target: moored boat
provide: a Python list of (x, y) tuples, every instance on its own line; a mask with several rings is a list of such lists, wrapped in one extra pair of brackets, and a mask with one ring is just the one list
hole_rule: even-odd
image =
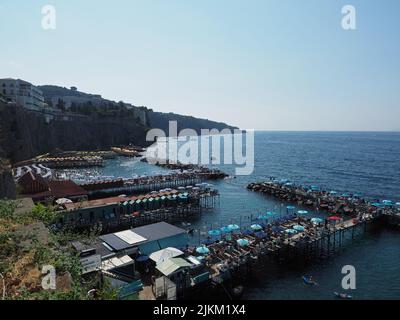
[(346, 300), (352, 299), (352, 296), (348, 294), (344, 293), (342, 293), (334, 292), (334, 294), (337, 298), (342, 299), (348, 299)]

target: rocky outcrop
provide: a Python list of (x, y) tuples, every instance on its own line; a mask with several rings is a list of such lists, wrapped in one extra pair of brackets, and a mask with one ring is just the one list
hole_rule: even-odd
[(193, 129), (199, 134), (201, 133), (201, 129), (210, 129), (208, 130), (216, 129), (220, 131), (224, 129), (228, 129), (232, 130), (237, 128), (228, 125), (224, 123), (212, 121), (207, 119), (195, 118), (195, 117), (176, 114), (174, 113), (167, 113), (155, 112), (150, 110), (147, 116), (148, 121), (148, 125), (153, 128), (161, 129), (168, 134), (172, 134), (169, 131), (169, 121), (177, 121), (177, 130), (178, 132), (184, 129)]

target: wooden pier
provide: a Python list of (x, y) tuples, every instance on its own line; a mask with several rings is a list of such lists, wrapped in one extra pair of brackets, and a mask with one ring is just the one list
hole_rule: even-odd
[(173, 173), (165, 175), (157, 175), (153, 176), (129, 179), (126, 179), (98, 181), (82, 184), (81, 187), (88, 191), (89, 197), (95, 198), (113, 195), (126, 194), (135, 194), (170, 188), (174, 189), (179, 187), (190, 186), (196, 187), (196, 185), (200, 184), (207, 180), (212, 179), (211, 172), (210, 174), (198, 173)]
[[(237, 284), (243, 284), (247, 279), (261, 277), (265, 277), (265, 271), (281, 264), (309, 264), (332, 258), (353, 241), (359, 239), (371, 228), (375, 226), (375, 220), (379, 218), (368, 214), (360, 220), (352, 219), (333, 224), (312, 224), (309, 219), (301, 217), (294, 217), (282, 223), (272, 223), (265, 226), (261, 232), (265, 232), (265, 237), (257, 237), (257, 231), (251, 234), (240, 231), (223, 236), (218, 240), (206, 246), (210, 252), (206, 257), (204, 272), (209, 272), (209, 279), (200, 285), (184, 289), (180, 294), (180, 298), (189, 298), (198, 295), (199, 291), (231, 287)], [(273, 232), (274, 227), (289, 228), (296, 224), (305, 226), (304, 231), (291, 236), (283, 232)], [(250, 243), (246, 246), (238, 246), (237, 239), (245, 239)], [(186, 255), (197, 255), (193, 248), (187, 251)]]
[(350, 216), (359, 216), (363, 214), (383, 215), (393, 217), (393, 221), (399, 221), (400, 213), (399, 206), (394, 203), (371, 201), (356, 195), (348, 194), (337, 195), (325, 190), (314, 190), (304, 186), (277, 182), (271, 180), (266, 182), (252, 183), (247, 186), (247, 189), (271, 196), (283, 201), (299, 205), (312, 207), (317, 210), (321, 210), (336, 214), (342, 214)]

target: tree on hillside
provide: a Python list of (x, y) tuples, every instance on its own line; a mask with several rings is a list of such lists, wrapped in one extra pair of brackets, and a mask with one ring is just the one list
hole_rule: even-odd
[(61, 110), (64, 111), (66, 110), (65, 103), (62, 99), (59, 98), (57, 103), (56, 107)]

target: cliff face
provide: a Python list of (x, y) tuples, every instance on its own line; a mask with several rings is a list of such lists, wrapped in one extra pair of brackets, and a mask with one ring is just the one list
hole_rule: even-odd
[(117, 145), (126, 145), (130, 143), (142, 146), (145, 139), (146, 127), (138, 123), (135, 119), (117, 118), (81, 117), (72, 118), (67, 120), (61, 118), (49, 119), (46, 115), (36, 112), (28, 111), (20, 107), (4, 104), (0, 106), (0, 157), (7, 158), (14, 162), (25, 160), (33, 157), (53, 150), (57, 148), (64, 150), (93, 150), (107, 148)]
[(0, 157), (0, 199), (6, 198), (9, 199), (15, 199), (16, 195), (16, 188), (12, 174), (10, 169), (9, 166), (4, 165), (2, 160)]
[(116, 102), (104, 99), (99, 95), (94, 95), (55, 86), (41, 86), (45, 99), (53, 108), (45, 108), (41, 111), (29, 111), (20, 107), (0, 102), (0, 158), (10, 159), (13, 163), (31, 158), (57, 149), (66, 150), (87, 150), (106, 149), (114, 146), (131, 144), (145, 146), (151, 143), (145, 141), (146, 133), (149, 128), (163, 129), (168, 135), (169, 121), (178, 121), (178, 131), (188, 128), (200, 133), (200, 129), (231, 129), (235, 128), (222, 123), (171, 113), (159, 113), (145, 107), (139, 107), (122, 102)]

